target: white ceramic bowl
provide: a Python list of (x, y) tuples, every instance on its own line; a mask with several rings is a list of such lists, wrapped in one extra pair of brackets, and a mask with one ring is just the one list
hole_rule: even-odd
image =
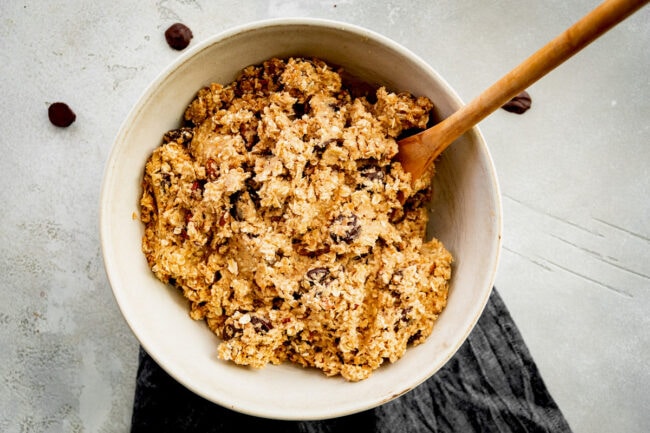
[(188, 315), (188, 305), (178, 292), (155, 279), (141, 251), (142, 226), (137, 217), (144, 163), (167, 130), (178, 127), (183, 111), (199, 89), (213, 81), (228, 83), (247, 65), (259, 63), (273, 56), (305, 55), (314, 56), (345, 67), (350, 73), (371, 82), (429, 97), (435, 103), (438, 116), (447, 117), (462, 104), (452, 89), (430, 66), (403, 47), (375, 33), (349, 24), (313, 19), (286, 19), (260, 22), (238, 28), (210, 38), (182, 55), (149, 86), (126, 119), (115, 142), (106, 167), (101, 196), (101, 239), (106, 270), (117, 302), (129, 326), (146, 351), (174, 378), (200, 396), (231, 409), (258, 416), (281, 419), (321, 419), (345, 415), (380, 405), (407, 392), (434, 374), (451, 358), (464, 341), (477, 321), (489, 296), (495, 276), (501, 242), (501, 201), (494, 168), (485, 142), (477, 129), (471, 130), (449, 148), (438, 160), (429, 232), (444, 242), (455, 258), (448, 305), (440, 317), (430, 338), (423, 344), (408, 350), (405, 356), (396, 363), (383, 366), (365, 381), (350, 383), (339, 377), (328, 378), (319, 371), (288, 364), (253, 370), (216, 359), (218, 340), (204, 323), (191, 320)]

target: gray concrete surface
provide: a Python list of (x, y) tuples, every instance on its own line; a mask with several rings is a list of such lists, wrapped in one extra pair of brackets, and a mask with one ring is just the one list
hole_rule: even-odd
[[(138, 346), (115, 304), (103, 268), (98, 235), (98, 207), (102, 172), (114, 137), (126, 115), (148, 83), (180, 54), (168, 48), (162, 34), (171, 23), (181, 20), (195, 31), (193, 44), (232, 26), (270, 17), (300, 16), (323, 17), (354, 23), (379, 32), (408, 47), (434, 66), (467, 101), (597, 4), (596, 0), (391, 1), (377, 0), (307, 1), (202, 1), (180, 0), (91, 2), (87, 1), (0, 1), (0, 149), (0, 219), (0, 432), (121, 432), (129, 429)], [(530, 89), (534, 107), (521, 117), (500, 110), (480, 125), (493, 154), (503, 193), (505, 235), (502, 258), (496, 283), (521, 330), (554, 397), (576, 432), (650, 432), (649, 322), (650, 288), (650, 10), (648, 6)], [(65, 101), (77, 112), (77, 121), (67, 130), (51, 126), (46, 115), (49, 102)]]

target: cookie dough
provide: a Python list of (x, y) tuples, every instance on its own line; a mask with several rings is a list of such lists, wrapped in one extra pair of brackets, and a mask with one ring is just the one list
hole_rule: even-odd
[(433, 103), (428, 99), (378, 88), (374, 94), (358, 97), (343, 83), (342, 73), (318, 59), (274, 59), (246, 68), (234, 82), (226, 85), (214, 83), (200, 90), (184, 113), (184, 127), (167, 132), (145, 165), (140, 217), (145, 227), (142, 248), (155, 277), (176, 287), (189, 300), (191, 318), (204, 321), (220, 339), (218, 358), (257, 368), (289, 361), (353, 381), (363, 380), (385, 362), (396, 362), (410, 345), (422, 343), (431, 333), (436, 319), (446, 304), (452, 257), (438, 240), (425, 241), (430, 175), (411, 185), (410, 177), (393, 158), (398, 151), (396, 138), (406, 130), (426, 128)]

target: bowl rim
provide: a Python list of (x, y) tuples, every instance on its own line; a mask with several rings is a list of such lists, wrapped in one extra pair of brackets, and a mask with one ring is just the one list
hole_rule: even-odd
[(456, 341), (441, 364), (435, 368), (428, 368), (419, 374), (418, 380), (410, 382), (408, 387), (389, 396), (380, 397), (352, 406), (341, 407), (323, 412), (299, 414), (278, 413), (272, 409), (264, 411), (255, 410), (227, 399), (216, 399), (202, 390), (189, 385), (187, 380), (175, 371), (169, 371), (160, 355), (144, 341), (139, 330), (125, 311), (125, 300), (120, 290), (115, 289), (116, 282), (114, 264), (111, 259), (115, 253), (113, 246), (109, 241), (109, 210), (105, 204), (110, 193), (110, 186), (119, 153), (119, 144), (128, 133), (130, 123), (146, 105), (161, 84), (188, 60), (208, 49), (213, 45), (248, 32), (274, 27), (299, 26), (311, 26), (338, 30), (373, 40), (407, 57), (443, 85), (446, 93), (458, 107), (464, 104), (462, 100), (444, 78), (426, 62), (406, 47), (381, 34), (358, 25), (330, 19), (316, 18), (291, 17), (259, 20), (235, 26), (208, 37), (175, 58), (151, 81), (137, 98), (121, 125), (111, 147), (104, 169), (100, 194), (99, 215), (100, 242), (104, 267), (112, 292), (122, 316), (140, 345), (166, 372), (185, 387), (200, 396), (223, 406), (246, 414), (274, 419), (293, 420), (309, 420), (330, 418), (347, 415), (379, 406), (410, 391), (429, 378), (450, 360), (466, 340), (478, 321), (486, 305), (494, 284), (501, 255), (503, 232), (503, 218), (502, 199), (497, 174), (491, 154), (482, 134), (477, 125), (468, 132), (474, 135), (480, 146), (492, 177), (496, 211), (496, 241), (492, 266), (480, 299), (477, 303), (476, 314), (471, 318), (462, 338)]

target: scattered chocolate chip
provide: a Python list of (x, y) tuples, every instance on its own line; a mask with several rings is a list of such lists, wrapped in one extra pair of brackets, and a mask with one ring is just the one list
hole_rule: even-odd
[(165, 37), (168, 44), (171, 48), (178, 50), (183, 50), (189, 45), (190, 41), (193, 37), (192, 31), (185, 25), (181, 23), (175, 23), (168, 28), (165, 32)]
[(523, 91), (501, 107), (506, 111), (518, 114), (522, 114), (532, 107), (532, 100), (527, 91)]
[(50, 122), (54, 125), (58, 127), (67, 127), (71, 125), (76, 119), (76, 115), (70, 108), (66, 103), (60, 102), (55, 102), (50, 105), (48, 109), (48, 115)]

